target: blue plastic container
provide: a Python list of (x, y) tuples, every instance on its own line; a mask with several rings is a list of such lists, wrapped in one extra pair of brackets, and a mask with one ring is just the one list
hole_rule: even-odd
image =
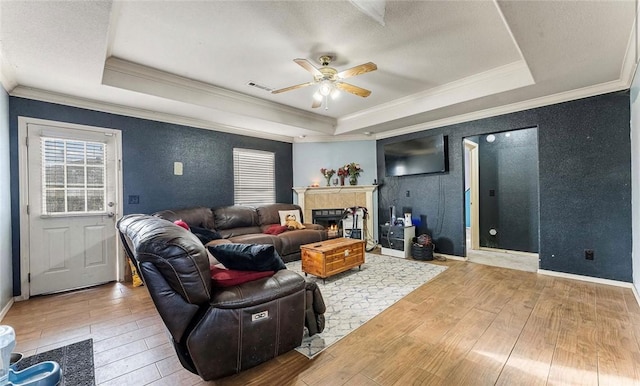
[(9, 386), (57, 386), (61, 379), (61, 370), (59, 364), (53, 361), (44, 361), (29, 367), (21, 371), (9, 370), (8, 383)]

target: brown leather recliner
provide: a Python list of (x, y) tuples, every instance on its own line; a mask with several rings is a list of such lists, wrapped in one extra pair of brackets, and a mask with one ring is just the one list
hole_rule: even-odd
[[(273, 276), (226, 288), (216, 288), (211, 285), (208, 255), (202, 243), (190, 232), (158, 217), (138, 214), (132, 214), (119, 219), (117, 226), (127, 253), (136, 266), (169, 333), (180, 361), (185, 368), (207, 380), (217, 379), (257, 365), (301, 345), (305, 321), (305, 296), (308, 291), (311, 295), (308, 308), (325, 310), (319, 292), (314, 307), (313, 300), (317, 288), (306, 289), (307, 285), (303, 277), (294, 272), (285, 269), (277, 271)], [(316, 331), (322, 331), (324, 320), (322, 315), (314, 312), (308, 316), (306, 324)]]

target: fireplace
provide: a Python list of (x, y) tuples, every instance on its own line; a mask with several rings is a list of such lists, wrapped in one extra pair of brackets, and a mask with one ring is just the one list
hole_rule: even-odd
[[(369, 234), (376, 238), (377, 236), (377, 227), (373, 225), (377, 222), (376, 209), (378, 205), (374, 205), (374, 193), (378, 185), (358, 185), (352, 186), (312, 187), (294, 187), (293, 189), (297, 196), (297, 203), (301, 208), (303, 212), (303, 218), (314, 221), (313, 211), (320, 211), (320, 216), (326, 216), (330, 214), (322, 214), (322, 210), (331, 210), (335, 211), (332, 219), (323, 218), (316, 223), (320, 224), (327, 224), (328, 230), (332, 226), (337, 229), (334, 234), (337, 236), (344, 236), (343, 232), (340, 228), (346, 226), (340, 221), (344, 208), (359, 206), (367, 209), (369, 215), (364, 220), (367, 226), (357, 227), (363, 229), (367, 229)], [(346, 231), (350, 231), (352, 225), (348, 224)], [(329, 225), (328, 220), (334, 221)], [(361, 236), (365, 237), (363, 231)], [(357, 224), (360, 225), (360, 218)]]
[(316, 209), (312, 210), (312, 223), (324, 226), (328, 231), (328, 238), (335, 238), (342, 234), (342, 222), (341, 220), (343, 215), (344, 209), (340, 208), (335, 208), (333, 209)]

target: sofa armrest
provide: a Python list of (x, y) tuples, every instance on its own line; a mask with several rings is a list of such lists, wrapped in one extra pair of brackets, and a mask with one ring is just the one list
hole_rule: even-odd
[(302, 225), (306, 226), (305, 227), (305, 229), (316, 230), (325, 230), (325, 227), (319, 224), (310, 224), (306, 223)]
[(305, 281), (303, 277), (293, 271), (282, 269), (270, 277), (256, 280), (231, 287), (222, 288), (214, 293), (209, 304), (215, 308), (231, 309), (248, 307), (265, 303), (305, 289)]

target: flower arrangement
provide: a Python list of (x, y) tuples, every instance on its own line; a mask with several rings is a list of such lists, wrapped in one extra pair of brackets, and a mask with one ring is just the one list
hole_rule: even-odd
[(331, 178), (335, 173), (336, 171), (333, 169), (321, 168), (320, 171), (327, 181), (327, 186), (330, 186)]
[(361, 172), (363, 172), (363, 170), (360, 166), (359, 164), (353, 162), (345, 165), (344, 168), (348, 173), (349, 176), (354, 177), (359, 177)]
[[(357, 185), (357, 179), (360, 175), (360, 173), (364, 171), (360, 166), (360, 165), (354, 162), (348, 164), (346, 164), (340, 169), (343, 170), (343, 175), (345, 176), (349, 175), (349, 181), (350, 185)], [(339, 174), (340, 176), (340, 171)]]

